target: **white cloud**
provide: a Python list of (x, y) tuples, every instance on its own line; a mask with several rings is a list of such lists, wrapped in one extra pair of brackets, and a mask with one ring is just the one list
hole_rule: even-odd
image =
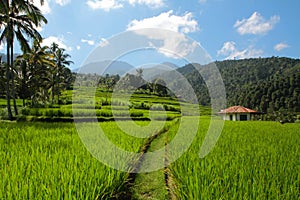
[(122, 6), (124, 5), (115, 0), (88, 0), (86, 3), (91, 9), (96, 10), (100, 9), (105, 11), (107, 12), (113, 9), (116, 9), (124, 7)]
[(104, 47), (108, 45), (109, 45), (109, 41), (104, 38), (101, 38), (101, 40), (99, 44), (100, 47)]
[[(172, 10), (153, 17), (140, 20), (135, 20), (131, 21), (127, 27), (127, 30), (135, 31), (138, 35), (143, 35), (149, 38), (149, 39), (163, 41), (159, 45), (150, 42), (149, 46), (156, 49), (160, 53), (161, 53), (167, 57), (171, 57), (176, 59), (187, 55), (195, 49), (197, 45), (195, 42), (191, 44), (188, 40), (184, 35), (178, 33), (187, 33), (194, 32), (199, 30), (197, 21), (192, 18), (192, 13), (187, 13), (182, 16), (172, 15), (173, 11)], [(172, 32), (164, 31), (165, 29), (172, 31), (177, 32), (172, 35)], [(150, 28), (156, 28), (159, 30), (153, 29), (147, 29)]]
[(255, 12), (249, 17), (251, 18), (236, 21), (236, 22), (234, 25), (235, 28), (237, 28), (238, 33), (242, 35), (247, 34), (256, 34), (254, 35), (261, 34), (265, 34), (274, 28), (275, 24), (279, 22), (280, 18), (280, 17), (276, 15), (272, 16), (269, 20), (267, 20), (257, 12)]
[(137, 4), (141, 5), (143, 4), (151, 8), (159, 8), (164, 6), (165, 5), (164, 0), (128, 0), (128, 3), (131, 5), (135, 6)]
[(283, 42), (279, 43), (274, 46), (274, 48), (276, 51), (280, 51), (284, 49), (289, 47), (289, 45)]
[(70, 3), (72, 1), (70, 0), (55, 0), (55, 3), (59, 4), (60, 6), (64, 6)]
[(136, 30), (146, 28), (156, 28), (165, 29), (177, 32), (185, 33), (194, 32), (198, 30), (198, 24), (196, 20), (192, 19), (192, 13), (187, 13), (183, 16), (173, 15), (173, 10), (170, 10), (170, 11), (162, 13), (160, 15), (140, 20), (136, 20), (136, 19), (130, 22), (127, 27), (127, 30)]
[(224, 59), (240, 59), (249, 58), (258, 57), (262, 56), (263, 52), (262, 50), (254, 49), (253, 46), (250, 46), (245, 49), (241, 50), (238, 50), (236, 46), (236, 43), (232, 41), (228, 41), (223, 44), (223, 46), (217, 53), (218, 56), (228, 56)]
[(231, 41), (227, 42), (224, 43), (222, 49), (221, 47), (221, 51), (220, 49), (217, 54), (220, 55), (227, 55), (235, 51), (236, 51), (236, 46), (235, 42)]
[(78, 50), (82, 49), (81, 48), (81, 46), (77, 45), (76, 48)]
[(207, 0), (198, 0), (200, 1), (198, 2), (203, 4), (207, 2)]
[[(189, 40), (181, 33), (187, 33), (194, 32), (199, 30), (197, 21), (193, 19), (192, 13), (186, 13), (182, 16), (174, 15), (172, 10), (168, 11), (160, 14), (160, 15), (140, 20), (134, 20), (129, 23), (127, 27), (127, 31), (133, 31), (137, 34), (145, 36), (149, 39), (163, 41), (160, 45), (151, 43), (150, 47), (155, 48), (158, 52), (163, 54), (168, 57), (171, 57), (176, 59), (180, 57), (184, 57), (194, 50), (198, 44), (194, 43), (190, 44)], [(177, 33), (172, 34), (172, 32), (165, 31), (163, 30), (169, 30)], [(148, 29), (150, 28), (156, 28), (154, 29)]]
[(164, 44), (160, 47), (156, 48), (158, 52), (163, 54), (167, 57), (178, 59), (185, 57), (190, 53), (194, 51), (198, 44), (197, 42), (190, 43), (184, 35), (178, 35), (174, 36), (170, 36), (168, 39), (164, 38)]
[(60, 48), (63, 48), (67, 50), (68, 51), (72, 51), (72, 48), (67, 46), (65, 43), (64, 39), (63, 37), (59, 37), (51, 36), (49, 37), (44, 39), (42, 43), (43, 46), (51, 46), (51, 45), (53, 42), (59, 45)]
[(49, 5), (49, 1), (51, 0), (44, 0), (44, 4), (42, 5), (40, 4), (40, 0), (33, 0), (34, 5), (38, 7), (44, 15), (51, 13), (51, 9)]
[(95, 45), (95, 41), (94, 40), (90, 40), (82, 39), (81, 40), (82, 43), (86, 43), (91, 46), (94, 46)]

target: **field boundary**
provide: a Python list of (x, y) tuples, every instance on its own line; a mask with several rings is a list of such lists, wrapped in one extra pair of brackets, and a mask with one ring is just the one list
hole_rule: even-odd
[[(138, 171), (143, 162), (145, 158), (145, 153), (147, 153), (153, 141), (163, 134), (167, 133), (169, 131), (170, 127), (174, 126), (174, 124), (178, 123), (178, 120), (174, 119), (176, 121), (170, 125), (165, 127), (161, 130), (152, 135), (145, 143), (141, 148), (140, 151), (143, 154), (137, 159), (136, 163), (133, 168), (132, 171)], [(176, 187), (174, 179), (169, 168), (165, 166), (162, 170), (164, 177), (164, 181), (169, 198), (169, 199), (174, 200), (178, 199), (176, 193)], [(132, 191), (132, 187), (134, 186), (136, 177), (137, 177), (138, 173), (129, 173), (129, 175), (127, 179), (125, 189), (126, 187), (127, 193), (127, 194), (121, 198), (127, 200), (132, 199), (133, 194)], [(168, 157), (168, 151), (166, 148), (165, 155), (165, 160), (166, 166), (169, 162)], [(165, 142), (164, 140), (165, 145), (169, 142), (166, 136)]]

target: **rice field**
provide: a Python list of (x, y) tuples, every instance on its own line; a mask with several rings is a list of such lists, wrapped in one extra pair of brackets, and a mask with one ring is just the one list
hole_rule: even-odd
[[(242, 122), (226, 122), (221, 135), (213, 150), (204, 158), (199, 158), (199, 151), (210, 124), (211, 108), (200, 107), (201, 116), (199, 121), (197, 106), (168, 98), (140, 95), (133, 95), (128, 103), (121, 98), (112, 100), (101, 96), (94, 100), (99, 103), (84, 102), (41, 108), (24, 108), (20, 110), (25, 118), (67, 118), (71, 119), (75, 116), (85, 117), (110, 118), (116, 117), (123, 120), (99, 122), (99, 125), (111, 143), (123, 150), (136, 153), (142, 151), (147, 143), (149, 137), (161, 131), (164, 135), (156, 139), (154, 144), (150, 144), (149, 151), (160, 150), (161, 144), (172, 143), (181, 126), (184, 134), (176, 140), (179, 149), (186, 145), (189, 137), (195, 136), (190, 147), (182, 156), (166, 168), (159, 171), (153, 172), (158, 176), (151, 178), (152, 174), (147, 174), (147, 181), (139, 177), (132, 190), (128, 185), (132, 174), (114, 169), (96, 159), (97, 152), (108, 157), (114, 155), (113, 149), (106, 149), (102, 151), (105, 145), (96, 139), (82, 136), (77, 130), (74, 123), (64, 122), (47, 123), (43, 122), (10, 122), (0, 121), (0, 199), (125, 199), (140, 199), (136, 197), (152, 198), (146, 194), (135, 194), (131, 196), (132, 191), (150, 191), (158, 185), (167, 187), (153, 192), (158, 196), (171, 199), (288, 199), (299, 199), (300, 193), (300, 123), (282, 124), (275, 122), (254, 121)], [(179, 152), (171, 152), (176, 148), (166, 150), (165, 159), (177, 158)], [(95, 142), (93, 147), (87, 148), (84, 142), (85, 138)], [(129, 167), (138, 160), (135, 157), (126, 161)], [(82, 123), (85, 129), (89, 129), (90, 123)], [(165, 176), (172, 178), (164, 181), (171, 183), (166, 184), (163, 180)], [(196, 134), (194, 127), (198, 122), (199, 126)], [(139, 190), (140, 185), (147, 188)], [(130, 117), (137, 121), (128, 121)], [(115, 160), (121, 159), (114, 156)], [(125, 133), (136, 133), (131, 135)], [(172, 191), (172, 195), (167, 193)]]
[[(128, 177), (128, 173), (115, 170), (103, 164), (94, 158), (86, 149), (82, 143), (72, 123), (8, 123), (2, 122), (0, 125), (0, 199), (103, 199), (107, 199), (120, 197), (124, 193), (126, 180)], [(129, 151), (138, 152), (146, 139), (138, 139), (125, 135), (121, 130), (116, 128), (113, 122), (105, 122), (100, 125), (108, 132), (112, 132), (108, 136), (113, 142)], [(145, 122), (136, 122), (142, 126)], [(153, 129), (148, 131), (155, 131), (155, 126)]]
[[(202, 159), (198, 156), (200, 147), (209, 124), (209, 119), (204, 117), (200, 121), (200, 126), (197, 136), (188, 151), (176, 161), (169, 166), (176, 186), (176, 194), (179, 199), (299, 199), (300, 187), (300, 133), (299, 124), (281, 124), (273, 122), (226, 122), (222, 134), (213, 150), (209, 155)], [(129, 174), (111, 168), (101, 163), (88, 152), (82, 143), (72, 123), (10, 123), (0, 122), (0, 199), (110, 199), (115, 198), (120, 199), (127, 193), (126, 182)], [(133, 152), (138, 152), (145, 142), (147, 138), (135, 138), (124, 133), (115, 122), (102, 122), (101, 126), (105, 131), (108, 138), (121, 148)], [(164, 122), (157, 121), (156, 125), (149, 129), (149, 135), (164, 126)], [(173, 125), (167, 133), (168, 137), (172, 138), (177, 131), (177, 125)], [(193, 116), (181, 121), (188, 124), (195, 122)], [(141, 126), (147, 126), (149, 122), (134, 122)], [(126, 126), (126, 120), (122, 124)]]
[[(170, 166), (171, 171), (175, 179), (177, 188), (176, 193), (179, 199), (299, 199), (300, 193), (300, 124), (286, 124), (282, 125), (277, 122), (226, 122), (221, 136), (212, 152), (202, 159), (199, 158), (199, 151), (205, 134), (208, 128), (209, 120), (202, 119), (200, 123), (200, 128), (198, 134), (189, 150), (179, 159)], [(168, 131), (170, 135), (177, 130), (175, 126), (175, 129)], [(191, 118), (184, 123), (193, 123), (193, 119)]]

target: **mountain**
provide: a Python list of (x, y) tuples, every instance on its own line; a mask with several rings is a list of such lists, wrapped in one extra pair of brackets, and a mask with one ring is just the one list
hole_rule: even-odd
[[(2, 60), (2, 62), (6, 62), (7, 61), (7, 57), (6, 54), (0, 53), (0, 56)], [(16, 59), (19, 54), (15, 54), (13, 55), (14, 61)]]
[[(281, 57), (271, 57), (269, 58), (255, 58), (239, 60), (232, 60), (218, 61), (211, 64), (215, 64), (220, 72), (225, 86), (227, 99), (227, 106), (240, 105), (261, 111), (265, 113), (277, 111), (300, 112), (300, 60), (296, 59)], [(179, 83), (184, 79), (190, 83), (196, 93), (199, 103), (203, 105), (210, 105), (210, 97), (205, 82), (195, 67), (201, 70), (208, 70), (210, 64), (206, 65), (202, 66), (198, 64), (189, 64), (176, 70), (185, 77), (174, 79), (171, 72), (164, 75), (164, 76), (174, 80), (169, 83), (169, 85), (180, 85)]]
[(125, 75), (126, 73), (130, 71), (135, 70), (134, 66), (122, 61), (111, 61), (107, 60), (105, 61), (90, 63), (85, 65), (80, 68), (74, 69), (73, 72), (84, 73), (96, 73), (102, 75), (108, 74), (113, 75), (118, 74), (121, 76)]
[(148, 66), (143, 67), (143, 78), (146, 80), (151, 82), (153, 80), (158, 77), (162, 74), (175, 70), (179, 68), (178, 66), (172, 63), (168, 62), (165, 62), (157, 65), (153, 65), (146, 67)]

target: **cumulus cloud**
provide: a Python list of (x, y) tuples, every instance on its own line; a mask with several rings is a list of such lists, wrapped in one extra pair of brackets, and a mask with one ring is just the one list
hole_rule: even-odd
[(185, 33), (194, 32), (198, 30), (199, 30), (198, 24), (197, 21), (192, 18), (192, 13), (189, 12), (182, 16), (174, 15), (173, 14), (173, 10), (170, 10), (170, 11), (162, 13), (160, 15), (140, 20), (136, 20), (136, 19), (130, 22), (127, 27), (127, 30), (136, 30), (146, 28), (158, 28), (165, 29), (177, 32)]
[[(129, 23), (126, 30), (133, 31), (137, 34), (145, 36), (151, 40), (162, 41), (160, 45), (149, 42), (149, 46), (157, 50), (157, 52), (161, 53), (167, 57), (171, 57), (177, 59), (181, 57), (185, 57), (187, 55), (195, 49), (198, 44), (195, 42), (191, 44), (190, 42), (183, 34), (197, 31), (199, 29), (197, 21), (193, 19), (192, 13), (186, 13), (182, 16), (174, 15), (172, 10), (168, 11), (160, 14), (160, 15), (140, 20), (134, 20)], [(169, 30), (177, 33), (172, 34), (172, 32), (164, 31), (162, 30)], [(160, 30), (148, 29), (150, 28), (155, 28)]]
[(262, 50), (254, 49), (253, 46), (250, 46), (245, 49), (241, 50), (237, 49), (236, 44), (236, 43), (232, 41), (228, 41), (223, 44), (223, 46), (217, 53), (218, 56), (226, 56), (225, 60), (226, 59), (241, 59), (258, 57), (262, 56), (263, 52)]
[(42, 45), (51, 46), (52, 43), (54, 43), (58, 44), (60, 48), (63, 48), (67, 50), (68, 51), (72, 51), (72, 48), (66, 45), (63, 37), (59, 37), (52, 36), (48, 37), (44, 39), (43, 40)]
[(120, 3), (116, 0), (89, 0), (85, 3), (92, 9), (95, 10), (99, 10), (99, 9), (103, 10), (107, 12), (113, 9), (116, 9), (124, 7), (122, 6), (124, 5)]
[(245, 19), (239, 20), (235, 22), (234, 26), (237, 30), (238, 33), (242, 35), (249, 34), (255, 34), (253, 35), (261, 34), (265, 34), (267, 33), (274, 28), (275, 24), (279, 22), (280, 18), (280, 17), (276, 15), (272, 16), (269, 20), (266, 20), (260, 13), (256, 12), (255, 12), (247, 19)]
[(93, 46), (95, 45), (95, 41), (93, 40), (81, 39), (82, 44), (83, 43), (87, 43), (88, 45)]
[(70, 3), (72, 1), (70, 0), (55, 0), (55, 3), (60, 4), (58, 5), (64, 6)]
[(283, 42), (279, 43), (274, 46), (274, 48), (276, 51), (280, 51), (284, 49), (289, 47), (289, 45)]
[(163, 7), (165, 5), (164, 0), (128, 0), (128, 3), (131, 5), (135, 6), (137, 4), (141, 5), (145, 5), (152, 8), (156, 8)]

